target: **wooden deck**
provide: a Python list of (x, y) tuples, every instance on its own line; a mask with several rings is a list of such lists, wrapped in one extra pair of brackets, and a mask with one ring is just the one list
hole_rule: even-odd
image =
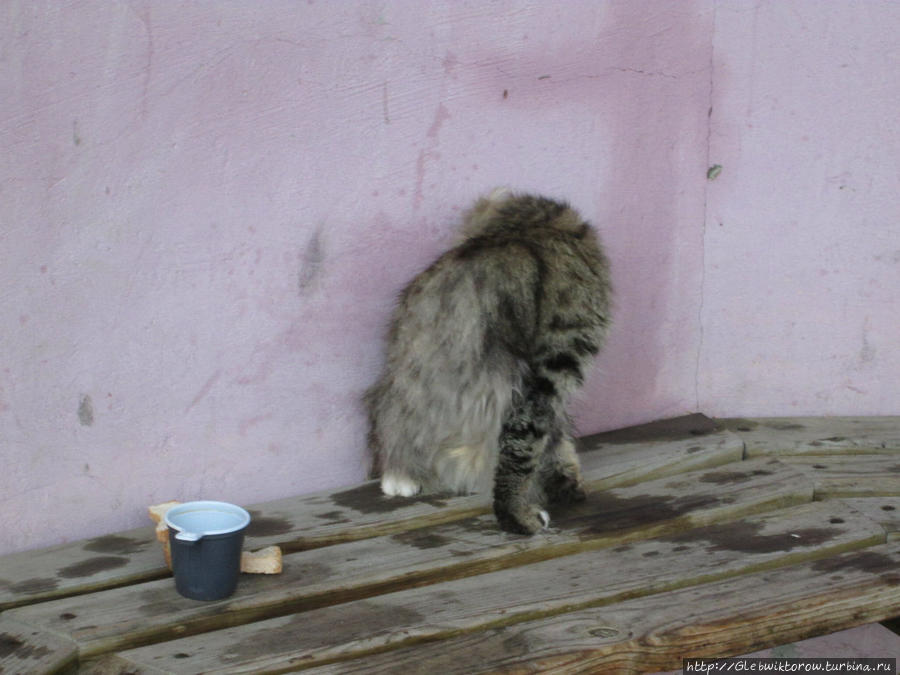
[(243, 577), (234, 597), (206, 604), (178, 596), (150, 527), (0, 559), (0, 673), (261, 673), (310, 669), (312, 673), (651, 672), (680, 668), (681, 657), (737, 655), (900, 615), (900, 418), (711, 420), (694, 415), (583, 439), (582, 460), (592, 490), (586, 504), (553, 513), (552, 529), (530, 538), (499, 533), (485, 497), (386, 499), (374, 484), (253, 506), (247, 549), (280, 544), (287, 553), (283, 575)]

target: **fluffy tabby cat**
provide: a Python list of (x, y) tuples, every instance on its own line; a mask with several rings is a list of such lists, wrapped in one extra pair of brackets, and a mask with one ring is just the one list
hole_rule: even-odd
[(568, 205), (541, 197), (498, 190), (477, 202), (463, 220), (463, 241), (440, 257), (403, 290), (391, 321), (384, 372), (365, 396), (370, 420), (370, 443), (385, 495), (411, 496), (420, 492), (478, 492), (493, 489), (494, 512), (502, 529), (528, 535), (548, 525), (546, 503), (579, 501), (585, 496), (565, 405), (570, 395), (582, 382), (586, 367), (602, 345), (608, 323), (610, 296), (608, 263), (593, 229)]

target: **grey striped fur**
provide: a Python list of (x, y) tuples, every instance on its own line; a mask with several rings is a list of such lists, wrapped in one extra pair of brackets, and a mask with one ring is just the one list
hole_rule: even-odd
[(547, 502), (569, 502), (585, 498), (566, 405), (605, 338), (610, 302), (609, 266), (594, 230), (568, 205), (545, 198), (499, 190), (478, 201), (463, 220), (462, 242), (441, 256), (402, 291), (390, 325), (383, 373), (366, 394), (375, 471), (381, 473), (384, 493), (394, 496), (441, 492), (465, 493), (493, 491), (495, 513), (503, 530), (529, 534), (547, 525)]

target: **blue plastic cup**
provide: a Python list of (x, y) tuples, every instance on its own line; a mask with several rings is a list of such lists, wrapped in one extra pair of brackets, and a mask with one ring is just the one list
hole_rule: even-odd
[(211, 501), (195, 501), (174, 506), (166, 513), (165, 520), (168, 528), (174, 578), (177, 592), (185, 597), (198, 600), (216, 600), (226, 598), (234, 593), (240, 573), (240, 562), (245, 530), (250, 521), (250, 515), (245, 509), (230, 503)]

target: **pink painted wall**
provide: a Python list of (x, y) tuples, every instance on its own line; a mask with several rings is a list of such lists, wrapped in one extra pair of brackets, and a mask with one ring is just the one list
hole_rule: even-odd
[[(687, 1), (313, 2), (40, 2), (9, 0), (0, 7), (0, 456), (0, 552), (24, 549), (145, 524), (145, 505), (170, 499), (217, 498), (249, 503), (354, 483), (365, 476), (364, 419), (357, 399), (379, 369), (382, 330), (397, 290), (453, 240), (455, 219), (474, 197), (499, 183), (567, 198), (601, 228), (614, 262), (618, 304), (614, 333), (574, 412), (584, 434), (701, 408), (719, 414), (758, 412), (827, 384), (834, 373), (811, 371), (826, 344), (832, 353), (865, 354), (850, 385), (865, 393), (814, 401), (804, 411), (886, 412), (896, 398), (897, 357), (890, 350), (889, 271), (896, 277), (896, 156), (897, 129), (882, 116), (897, 105), (896, 11), (888, 4), (817, 6), (798, 2), (715, 5), (708, 0)], [(832, 109), (824, 127), (804, 118), (833, 102), (868, 99), (852, 131)], [(856, 323), (834, 327), (811, 310), (820, 301), (838, 299)], [(826, 42), (855, 57), (853, 78)], [(786, 323), (806, 313), (816, 324), (786, 332)], [(791, 382), (781, 370), (789, 357), (803, 373)], [(821, 227), (854, 253), (827, 248)], [(705, 180), (710, 161), (725, 166), (716, 182)], [(803, 222), (781, 246), (786, 222)], [(827, 181), (848, 171), (844, 191)], [(789, 134), (796, 114), (807, 131)], [(746, 321), (766, 308), (765, 323)], [(822, 181), (803, 175), (811, 163)], [(811, 287), (799, 271), (824, 285)]]
[(900, 415), (900, 161), (900, 4), (890, 0), (855, 3), (771, 0), (754, 2), (723, 2), (716, 6), (714, 46), (713, 107), (710, 129), (710, 163), (723, 166), (719, 178), (709, 183), (705, 236), (701, 354), (699, 372), (700, 408), (711, 414), (772, 415)]

